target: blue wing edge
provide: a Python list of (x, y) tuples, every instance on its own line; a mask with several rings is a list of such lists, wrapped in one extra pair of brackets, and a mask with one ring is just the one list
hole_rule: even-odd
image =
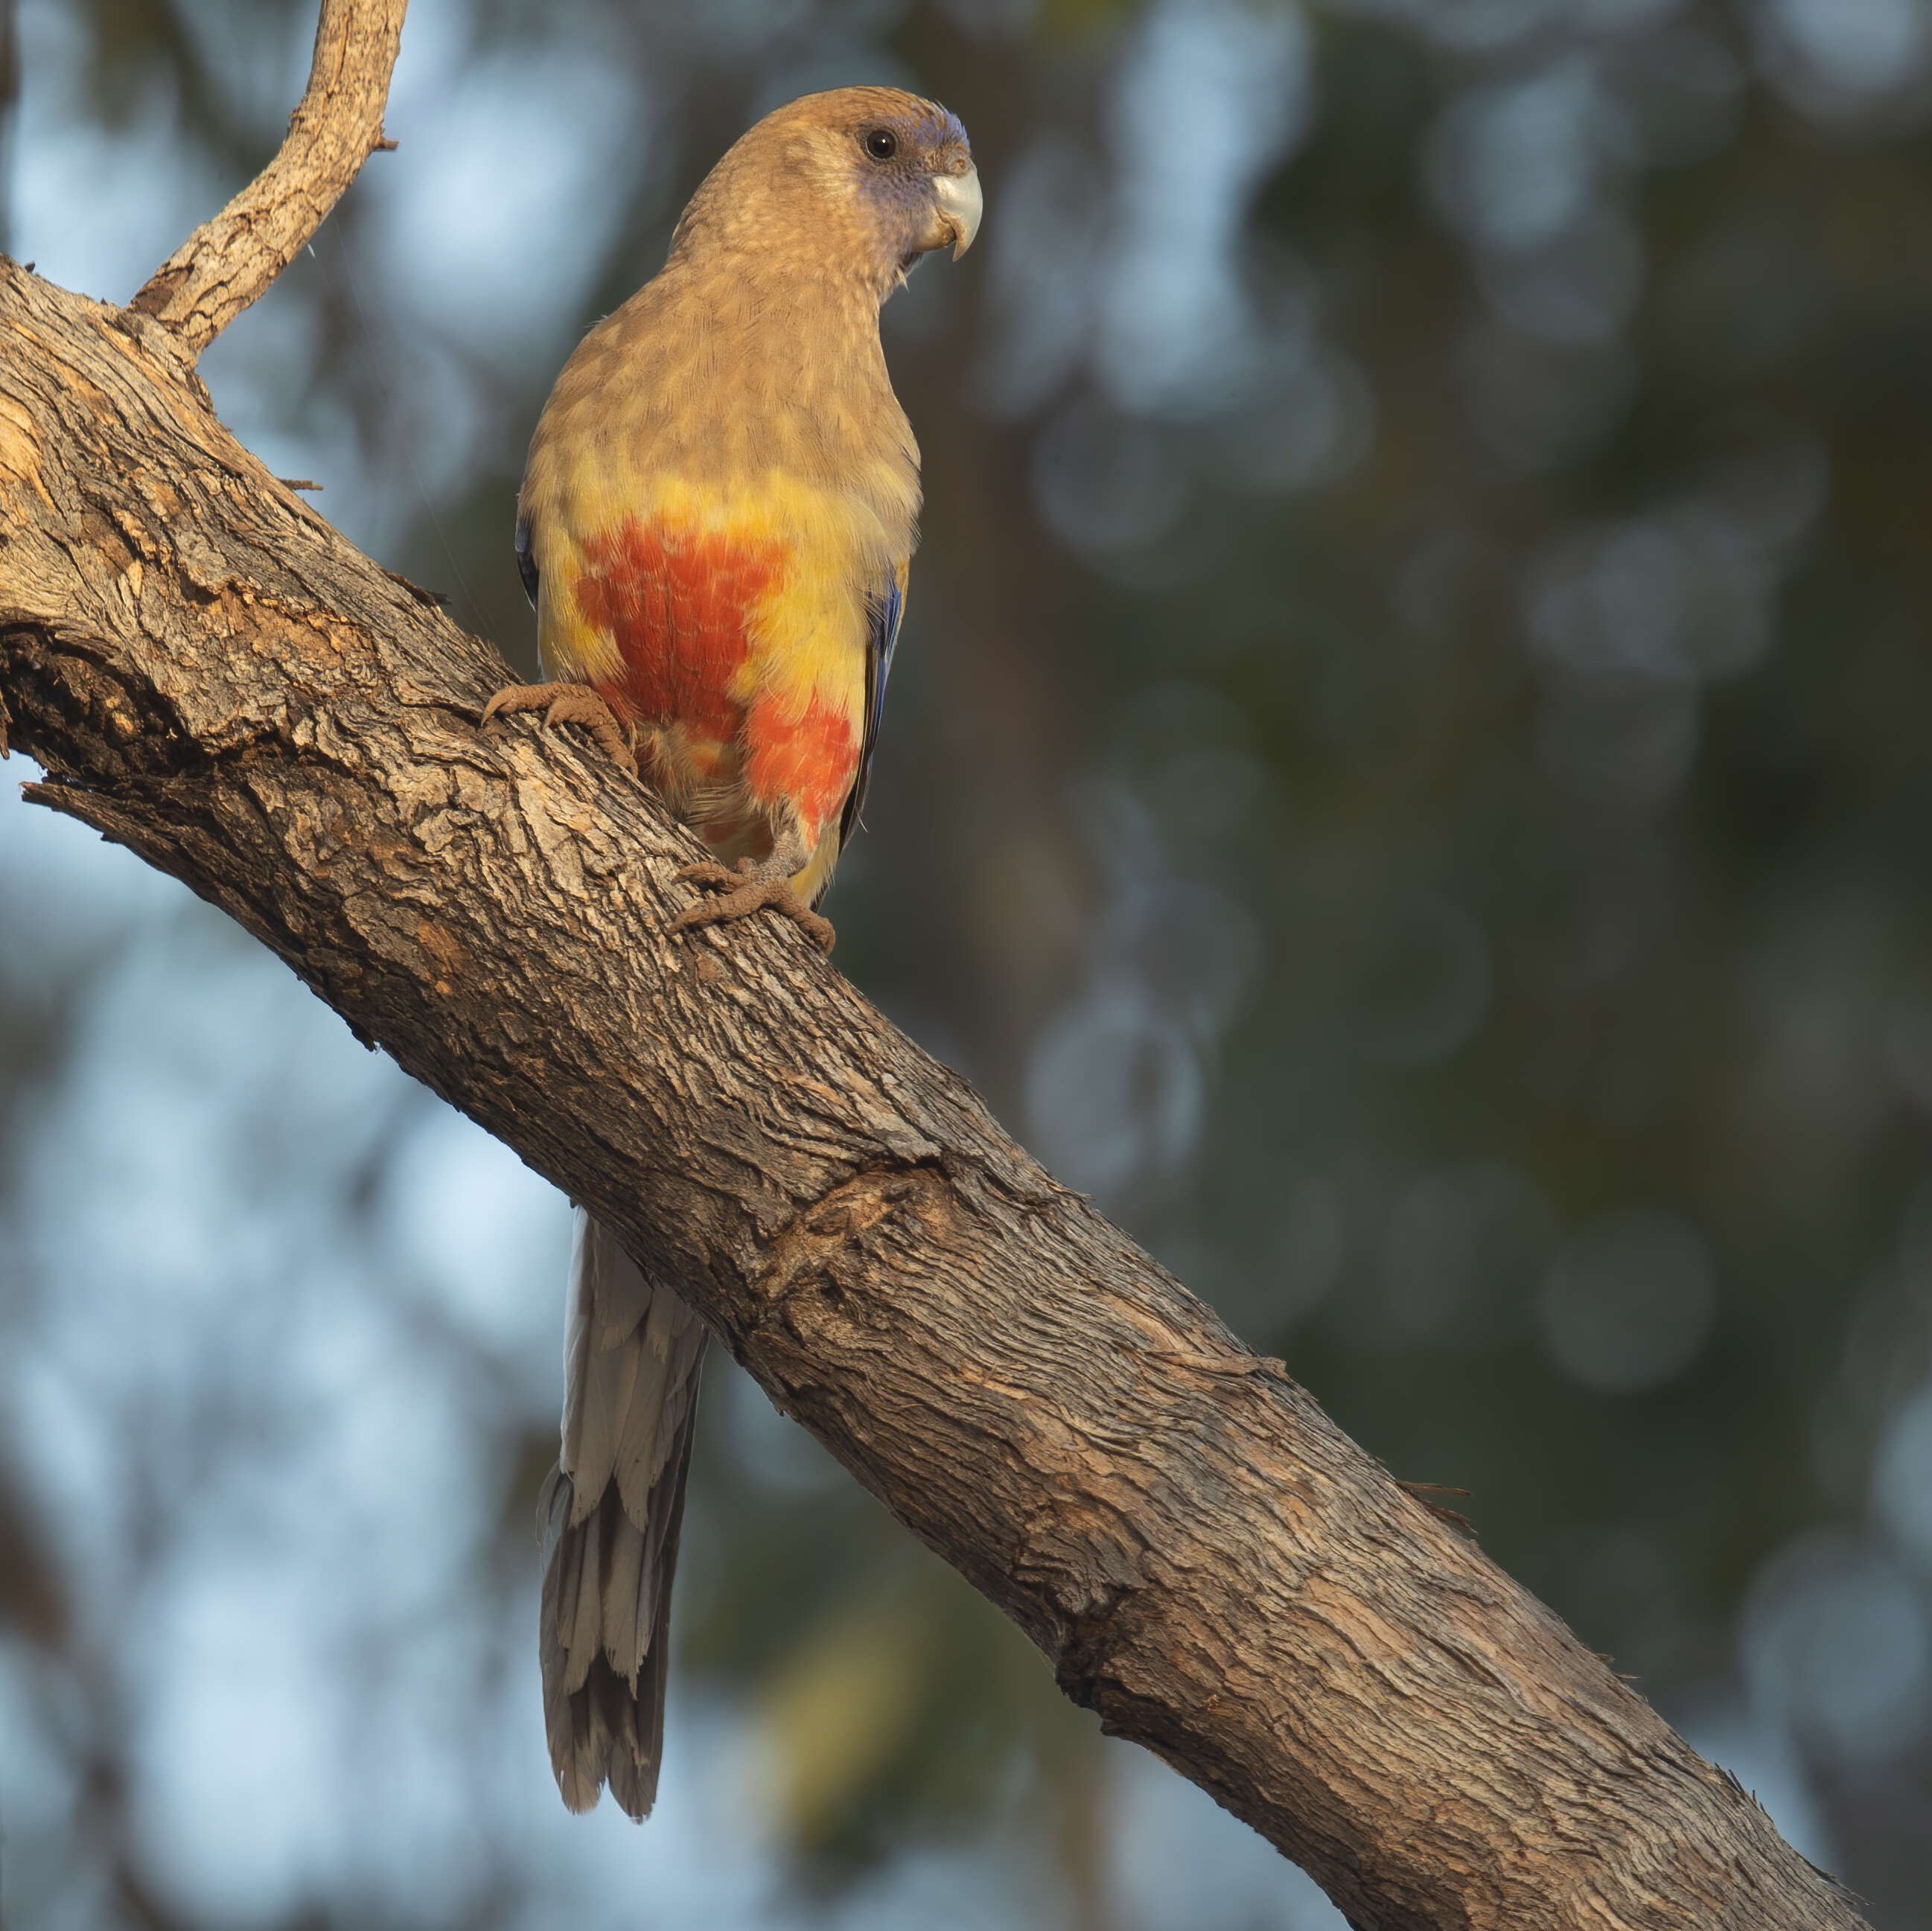
[(869, 628), (867, 650), (866, 706), (862, 739), (857, 773), (844, 808), (839, 829), (842, 849), (860, 826), (884, 697), (902, 616), (908, 571), (902, 563), (892, 580), (868, 598)]

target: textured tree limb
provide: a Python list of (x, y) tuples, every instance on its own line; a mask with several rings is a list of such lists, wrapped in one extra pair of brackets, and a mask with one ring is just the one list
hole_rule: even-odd
[(184, 242), (134, 297), (130, 307), (162, 321), (197, 356), (238, 313), (262, 294), (320, 225), (373, 151), (386, 145), (382, 124), (407, 0), (322, 0), (308, 84), (280, 150), (258, 177)]
[[(189, 303), (182, 327), (86, 301), (4, 264), (0, 305), (0, 721), (50, 775), (28, 793), (122, 843), (237, 918), (349, 1021), (680, 1280), (737, 1359), (910, 1528), (1027, 1631), (1070, 1696), (1192, 1778), (1310, 1871), (1358, 1926), (1600, 1930), (1858, 1926), (1842, 1894), (1786, 1847), (1736, 1783), (1704, 1763), (1551, 1615), (1336, 1431), (1308, 1396), (1005, 1136), (965, 1084), (900, 1036), (792, 930), (773, 921), (673, 939), (668, 925), (690, 895), (667, 881), (699, 849), (641, 788), (566, 739), (476, 724), (504, 668), (493, 652), (349, 545), (226, 434), (193, 373), (194, 355), (233, 309)], [(245, 232), (236, 265), (183, 251), (180, 288), (260, 292)]]

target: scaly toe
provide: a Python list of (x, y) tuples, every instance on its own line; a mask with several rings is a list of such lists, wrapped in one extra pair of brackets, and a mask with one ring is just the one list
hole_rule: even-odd
[(544, 728), (562, 723), (574, 724), (588, 730), (599, 748), (613, 761), (634, 778), (638, 774), (637, 760), (607, 703), (593, 691), (583, 686), (566, 688), (549, 704), (544, 715)]
[(488, 700), (482, 712), (478, 729), (485, 728), (497, 717), (510, 715), (543, 701), (546, 687), (513, 685), (499, 689)]
[(716, 860), (695, 861), (680, 868), (674, 875), (674, 880), (704, 887), (723, 887), (741, 883), (744, 873), (749, 869), (749, 860), (741, 860), (736, 871)]
[(581, 685), (553, 683), (508, 686), (494, 694), (484, 708), (478, 729), (485, 728), (496, 718), (532, 710), (542, 710), (544, 729), (558, 724), (575, 724), (587, 730), (597, 745), (610, 760), (634, 777), (639, 774), (636, 758), (608, 704), (592, 689)]
[(683, 869), (679, 876), (698, 884), (734, 885), (734, 889), (687, 908), (672, 922), (670, 930), (676, 931), (737, 920), (767, 908), (793, 920), (822, 951), (830, 952), (836, 938), (832, 923), (809, 909), (786, 880), (746, 878), (712, 862), (701, 862)]

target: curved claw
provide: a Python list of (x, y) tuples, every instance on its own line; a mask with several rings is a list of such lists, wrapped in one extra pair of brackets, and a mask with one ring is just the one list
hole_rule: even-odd
[(496, 717), (533, 710), (543, 710), (544, 730), (559, 724), (575, 724), (587, 730), (599, 748), (616, 764), (635, 778), (639, 770), (634, 752), (605, 700), (587, 685), (568, 682), (512, 685), (496, 691), (484, 706), (478, 729), (486, 728)]
[(793, 920), (824, 952), (831, 952), (836, 934), (831, 922), (810, 908), (800, 898), (786, 876), (764, 876), (746, 859), (734, 871), (714, 860), (697, 861), (681, 868), (674, 876), (680, 881), (722, 892), (721, 897), (702, 900), (683, 910), (671, 923), (674, 932), (733, 921), (767, 908)]

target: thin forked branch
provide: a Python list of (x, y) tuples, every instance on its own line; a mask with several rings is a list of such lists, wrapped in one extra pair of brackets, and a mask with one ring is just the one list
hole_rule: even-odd
[(263, 294), (329, 213), (372, 151), (389, 145), (382, 133), (383, 115), (408, 0), (323, 0), (308, 86), (280, 151), (255, 179), (183, 243), (136, 295), (129, 307), (160, 319), (197, 357), (240, 311)]

